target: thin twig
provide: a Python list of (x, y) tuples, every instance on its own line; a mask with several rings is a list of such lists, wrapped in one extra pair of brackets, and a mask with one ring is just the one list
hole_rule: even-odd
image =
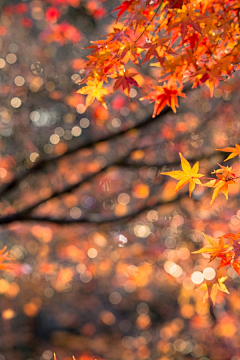
[(153, 16), (150, 20), (146, 26), (143, 31), (135, 41), (135, 45), (136, 43), (142, 36), (147, 29), (150, 25), (154, 19), (157, 14), (157, 13), (159, 10), (162, 4), (163, 0), (161, 0)]

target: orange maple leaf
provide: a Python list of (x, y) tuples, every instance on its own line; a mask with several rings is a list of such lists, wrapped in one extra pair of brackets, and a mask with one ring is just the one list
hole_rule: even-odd
[(206, 18), (202, 14), (196, 13), (195, 9), (191, 8), (188, 6), (183, 5), (181, 10), (178, 10), (178, 20), (169, 28), (177, 27), (175, 26), (180, 26), (180, 30), (182, 38), (182, 41), (184, 41), (186, 34), (187, 36), (189, 25), (195, 31), (200, 34), (202, 35), (202, 30), (200, 25), (200, 21), (204, 20)]
[(237, 273), (240, 278), (240, 264), (239, 260), (235, 260), (237, 261), (232, 262), (232, 264), (231, 264), (234, 269)]
[(209, 245), (202, 248), (196, 251), (192, 252), (193, 254), (202, 253), (207, 253), (211, 254), (210, 261), (211, 261), (221, 254), (226, 252), (228, 249), (230, 245), (225, 245), (225, 243), (223, 239), (223, 237), (221, 237), (219, 241), (218, 241), (210, 236), (203, 233), (203, 234)]
[(4, 246), (0, 251), (0, 269), (3, 270), (8, 270), (10, 268), (9, 264), (3, 263), (3, 261), (8, 260), (9, 260), (8, 253), (7, 251), (6, 253), (7, 246)]
[(176, 112), (176, 107), (178, 107), (178, 101), (177, 96), (186, 97), (186, 95), (180, 91), (183, 89), (181, 87), (177, 88), (176, 85), (172, 84), (172, 85), (164, 83), (164, 85), (162, 86), (154, 86), (153, 84), (154, 91), (150, 92), (147, 96), (140, 98), (140, 100), (144, 100), (148, 99), (152, 101), (149, 102), (155, 102), (154, 110), (153, 114), (153, 118), (157, 115), (161, 114), (160, 113), (166, 105), (170, 106), (174, 112), (175, 114)]
[(198, 174), (199, 166), (199, 162), (196, 162), (192, 169), (188, 161), (183, 157), (181, 153), (179, 153), (181, 160), (181, 164), (183, 171), (178, 171), (164, 172), (160, 174), (165, 175), (166, 175), (170, 176), (175, 179), (180, 180), (175, 189), (175, 192), (179, 190), (185, 185), (189, 182), (189, 192), (191, 198), (192, 191), (194, 190), (196, 184), (201, 185), (201, 181), (198, 179), (203, 176), (202, 174)]
[(220, 268), (228, 266), (228, 268), (231, 264), (233, 266), (235, 255), (234, 251), (230, 251), (224, 254), (221, 253), (217, 256), (221, 258), (221, 261), (219, 266), (218, 269), (220, 269)]
[(235, 143), (235, 148), (233, 147), (228, 147), (221, 149), (214, 149), (218, 151), (231, 152), (231, 153), (224, 161), (224, 162), (237, 156), (238, 155), (240, 159), (240, 145), (236, 144)]
[(222, 191), (226, 198), (227, 200), (228, 198), (228, 185), (231, 184), (235, 184), (234, 178), (236, 177), (234, 172), (231, 167), (225, 167), (218, 164), (221, 168), (222, 169), (215, 170), (211, 173), (216, 175), (218, 179), (214, 179), (202, 185), (203, 186), (211, 187), (215, 188), (212, 197), (210, 204), (211, 205), (221, 191)]
[(102, 87), (103, 83), (102, 81), (99, 81), (95, 78), (94, 80), (90, 80), (87, 82), (87, 86), (83, 87), (79, 90), (76, 92), (82, 94), (86, 94), (88, 95), (86, 99), (86, 108), (90, 106), (96, 98), (102, 105), (103, 107), (107, 109), (107, 106), (105, 102), (104, 95), (110, 94), (109, 93), (103, 86)]
[(217, 293), (218, 291), (219, 290), (228, 294), (229, 294), (228, 290), (225, 285), (224, 283), (228, 277), (229, 276), (224, 276), (226, 277), (222, 277), (217, 280), (217, 283), (213, 284), (209, 282), (207, 282), (203, 283), (198, 289), (195, 290), (197, 291), (202, 290), (200, 291), (205, 291), (205, 294), (203, 298), (203, 304), (205, 304), (209, 297), (210, 297), (213, 303), (213, 305), (215, 305)]
[(148, 50), (145, 56), (145, 58), (142, 64), (150, 60), (155, 56), (159, 61), (159, 62), (164, 68), (164, 59), (166, 55), (167, 54), (172, 55), (176, 55), (176, 51), (175, 53), (168, 45), (165, 44), (171, 39), (170, 37), (166, 37), (160, 38), (157, 36), (156, 37), (151, 40), (153, 41), (148, 42), (147, 41), (143, 47), (143, 48)]

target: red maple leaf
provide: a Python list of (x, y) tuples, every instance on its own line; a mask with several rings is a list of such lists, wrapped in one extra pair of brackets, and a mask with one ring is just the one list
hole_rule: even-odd
[(117, 22), (124, 12), (127, 11), (127, 10), (133, 1), (134, 0), (125, 0), (127, 1), (123, 1), (121, 5), (112, 11), (113, 12), (117, 11), (119, 10), (116, 22)]
[(194, 50), (199, 39), (199, 37), (198, 33), (195, 33), (193, 34), (186, 39), (185, 38), (184, 43), (188, 43), (189, 41), (191, 49)]
[(170, 37), (166, 37), (159, 39), (158, 37), (152, 42), (146, 42), (146, 44), (142, 47), (145, 49), (149, 49), (146, 54), (143, 63), (144, 63), (150, 60), (155, 56), (162, 65), (164, 68), (164, 59), (166, 54), (175, 55), (177, 54), (167, 45), (166, 44), (170, 39)]
[(167, 6), (167, 7), (171, 9), (178, 8), (182, 8), (183, 2), (183, 0), (169, 0)]
[(113, 91), (115, 91), (119, 88), (121, 87), (125, 94), (129, 97), (130, 87), (131, 86), (135, 86), (140, 88), (140, 87), (135, 79), (132, 78), (137, 75), (139, 75), (135, 72), (129, 70), (131, 69), (129, 69), (125, 71), (123, 70), (121, 70), (118, 75), (113, 78), (117, 78), (116, 79), (113, 89)]
[(155, 102), (153, 117), (154, 117), (159, 114), (166, 105), (170, 106), (175, 113), (176, 111), (176, 107), (178, 107), (178, 101), (177, 96), (186, 97), (186, 95), (185, 94), (181, 92), (182, 88), (178, 87), (177, 89), (176, 84), (168, 84), (167, 86), (166, 82), (163, 86), (153, 86), (154, 90), (154, 91), (150, 92), (149, 95), (146, 96), (140, 99), (141, 100), (149, 99), (152, 102), (156, 101)]

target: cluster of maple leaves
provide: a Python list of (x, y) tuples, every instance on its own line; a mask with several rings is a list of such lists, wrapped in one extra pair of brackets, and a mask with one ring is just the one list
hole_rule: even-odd
[[(220, 169), (212, 171), (212, 174), (215, 174), (217, 178), (210, 178), (209, 182), (203, 183), (201, 182), (200, 178), (204, 179), (204, 175), (198, 173), (199, 169), (199, 162), (196, 162), (192, 168), (187, 160), (180, 154), (182, 171), (163, 172), (162, 175), (167, 175), (179, 181), (175, 189), (176, 192), (189, 183), (189, 193), (190, 197), (196, 185), (205, 186), (214, 188), (214, 190), (210, 204), (211, 205), (221, 191), (228, 200), (228, 186), (231, 184), (235, 184), (238, 178), (235, 173), (236, 171), (230, 167), (226, 167), (219, 164)], [(192, 253), (203, 253), (210, 254), (210, 261), (214, 260), (217, 256), (222, 259), (218, 268), (227, 267), (227, 270), (231, 265), (240, 277), (240, 232), (236, 234), (231, 233), (223, 235), (216, 240), (210, 236), (203, 234), (209, 245)], [(203, 300), (204, 304), (210, 296), (210, 298), (215, 306), (216, 297), (218, 290), (227, 293), (229, 293), (224, 283), (228, 276), (221, 276), (216, 283), (206, 282), (201, 285), (197, 290), (202, 290), (206, 291)], [(226, 161), (240, 155), (240, 146), (236, 143), (234, 147), (228, 147), (221, 149), (215, 149), (217, 150), (232, 153), (223, 161)], [(225, 244), (225, 239), (229, 240), (229, 244)]]
[[(164, 175), (168, 175), (175, 179), (180, 180), (176, 187), (175, 191), (181, 190), (180, 189), (189, 182), (189, 193), (190, 197), (196, 185), (205, 186), (209, 187), (214, 188), (214, 190), (210, 204), (211, 205), (221, 191), (225, 196), (228, 200), (228, 188), (230, 184), (234, 184), (237, 182), (235, 180), (240, 177), (236, 177), (235, 170), (231, 167), (219, 165), (220, 169), (214, 170), (211, 174), (215, 174), (217, 178), (207, 178), (202, 174), (198, 174), (199, 168), (199, 162), (196, 162), (192, 168), (187, 160), (179, 153), (181, 160), (181, 164), (183, 171), (178, 171), (164, 172), (160, 174)], [(224, 161), (226, 161), (238, 155), (240, 158), (240, 146), (236, 143), (235, 148), (229, 147), (222, 149), (215, 149), (220, 151), (231, 152), (232, 154), (227, 157)], [(199, 178), (210, 180), (206, 183), (202, 183)]]
[[(237, 273), (240, 277), (240, 263), (239, 259), (240, 253), (240, 232), (236, 234), (231, 233), (223, 235), (217, 240), (209, 236), (204, 234), (205, 238), (209, 245), (204, 247), (197, 251), (193, 252), (194, 254), (201, 253), (210, 254), (210, 261), (214, 260), (217, 256), (222, 259), (218, 268), (227, 267), (226, 270), (231, 266)], [(197, 290), (201, 290), (205, 291), (203, 302), (205, 303), (210, 296), (210, 298), (215, 306), (216, 297), (218, 290), (223, 291), (221, 292), (229, 293), (224, 283), (228, 276), (221, 276), (216, 283), (206, 282), (201, 285)], [(225, 245), (225, 238), (230, 242)]]
[[(239, 0), (126, 0), (114, 11), (118, 11), (117, 22), (121, 20), (103, 40), (93, 41), (93, 45), (89, 47), (92, 51), (84, 65), (85, 73), (79, 84), (87, 84), (78, 91), (82, 94), (87, 94), (86, 106), (88, 106), (96, 99), (106, 108), (104, 96), (113, 93), (120, 87), (128, 96), (131, 86), (139, 86), (138, 79), (138, 73), (145, 79), (143, 90), (147, 95), (139, 99), (155, 102), (153, 117), (159, 114), (166, 105), (170, 106), (175, 113), (178, 105), (178, 97), (186, 97), (182, 91), (184, 86), (191, 82), (193, 87), (204, 84), (209, 88), (211, 95), (219, 82), (232, 75), (239, 67), (240, 42), (239, 15), (240, 9)], [(141, 69), (141, 65), (147, 62), (156, 69), (155, 75), (150, 80)]]

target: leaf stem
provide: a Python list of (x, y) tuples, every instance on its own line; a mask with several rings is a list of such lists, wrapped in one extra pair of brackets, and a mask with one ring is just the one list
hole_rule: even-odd
[(163, 2), (163, 0), (161, 0), (153, 16), (145, 27), (141, 34), (139, 36), (135, 41), (135, 45), (136, 43), (142, 36), (152, 22), (157, 14), (157, 13), (159, 10)]

